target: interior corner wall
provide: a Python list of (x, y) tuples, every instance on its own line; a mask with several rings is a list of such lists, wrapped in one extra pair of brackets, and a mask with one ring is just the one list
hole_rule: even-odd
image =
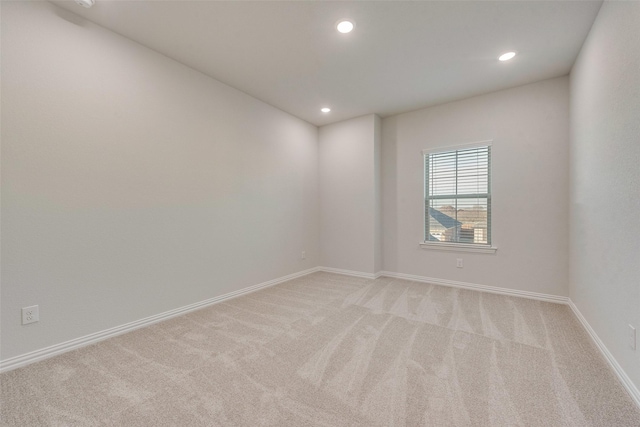
[(375, 178), (380, 176), (375, 164), (380, 155), (376, 153), (376, 139), (379, 145), (380, 120), (375, 114), (365, 116), (320, 127), (319, 134), (320, 224), (320, 234), (322, 266), (337, 269), (369, 274), (377, 273), (376, 264), (380, 262), (380, 252), (381, 238), (376, 236), (377, 224), (381, 223), (376, 203), (380, 200), (379, 187)]
[(382, 223), (382, 121), (380, 117), (376, 115), (374, 117), (374, 209), (374, 273), (380, 273), (383, 269), (383, 259), (382, 238), (383, 234)]
[(640, 388), (640, 349), (633, 351), (629, 345), (629, 324), (640, 330), (640, 33), (640, 2), (606, 2), (602, 6), (571, 73), (571, 185), (570, 208), (570, 297), (610, 352), (636, 386)]
[[(568, 296), (568, 261), (569, 133), (569, 80), (566, 76), (394, 116), (383, 119), (382, 165), (383, 187), (383, 266), (385, 271), (561, 296)], [(452, 146), (492, 139), (492, 243), (499, 248), (495, 254), (442, 251), (421, 248), (418, 243), (423, 240), (424, 180), (422, 149)], [(464, 268), (456, 268), (456, 258), (463, 258)]]
[[(2, 82), (2, 207), (1, 359), (6, 359), (237, 290), (319, 265), (317, 128), (140, 45), (45, 2), (1, 2)], [(21, 326), (20, 308), (39, 304), (41, 322)]]

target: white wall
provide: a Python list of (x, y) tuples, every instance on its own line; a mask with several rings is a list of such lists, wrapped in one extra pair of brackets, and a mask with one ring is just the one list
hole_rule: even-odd
[[(563, 296), (568, 295), (568, 212), (569, 82), (567, 77), (562, 77), (390, 117), (383, 120), (383, 248), (384, 270), (394, 272)], [(421, 249), (418, 244), (423, 238), (423, 149), (463, 144), (492, 139), (492, 243), (499, 248), (496, 254), (463, 253)], [(456, 258), (464, 259), (464, 269), (456, 269)]]
[(571, 74), (571, 130), (570, 297), (633, 382), (640, 388), (640, 350), (633, 351), (627, 344), (628, 323), (640, 330), (640, 30), (640, 2), (605, 2), (584, 45)]
[[(129, 40), (68, 13), (46, 2), (2, 2), (2, 276), (1, 303), (2, 345), (0, 358), (4, 359), (319, 265), (317, 154), (317, 128), (265, 104)], [(20, 307), (40, 304), (40, 323), (20, 326)], [(300, 260), (301, 250), (307, 251), (307, 259)]]
[(377, 114), (374, 118), (374, 209), (374, 273), (382, 272), (383, 266), (383, 254), (382, 245), (383, 241), (382, 216), (382, 121)]
[(376, 160), (376, 138), (379, 141), (380, 119), (373, 114), (321, 127), (319, 134), (320, 217), (322, 266), (371, 274), (376, 272), (376, 255), (379, 263), (381, 239), (376, 234), (376, 224), (380, 224), (379, 209), (376, 214), (376, 203), (379, 199), (379, 186), (376, 188)]

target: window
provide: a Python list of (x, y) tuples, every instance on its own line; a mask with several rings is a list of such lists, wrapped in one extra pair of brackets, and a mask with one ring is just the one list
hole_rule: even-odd
[(474, 250), (495, 252), (495, 248), (491, 246), (491, 141), (476, 144), (437, 150), (424, 150), (425, 179), (424, 210), (425, 230), (423, 247), (458, 249), (463, 248)]

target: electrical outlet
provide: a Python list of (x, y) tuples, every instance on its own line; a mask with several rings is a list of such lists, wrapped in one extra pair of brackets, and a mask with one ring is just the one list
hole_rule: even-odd
[(456, 267), (459, 268), (463, 268), (463, 259), (459, 258), (458, 258), (456, 262)]
[(28, 307), (22, 308), (22, 324), (24, 325), (37, 322), (39, 321), (39, 306), (37, 305), (36, 305)]
[(629, 324), (628, 326), (629, 328), (629, 345), (632, 350), (636, 350), (636, 330), (633, 326)]
[(307, 252), (303, 251), (301, 253), (301, 258), (302, 260), (306, 259), (306, 253)]

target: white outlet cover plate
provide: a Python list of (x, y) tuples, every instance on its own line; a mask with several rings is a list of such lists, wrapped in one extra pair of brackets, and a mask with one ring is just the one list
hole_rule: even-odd
[(39, 308), (38, 304), (33, 306), (27, 307), (22, 308), (22, 323), (23, 325), (37, 322), (39, 321)]

